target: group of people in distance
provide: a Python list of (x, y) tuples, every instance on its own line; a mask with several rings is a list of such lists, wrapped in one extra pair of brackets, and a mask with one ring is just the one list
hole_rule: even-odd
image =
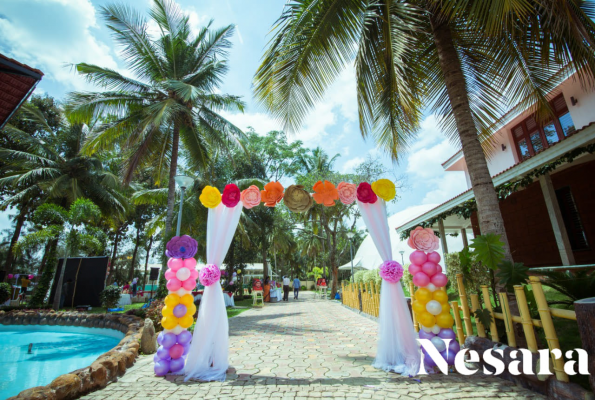
[[(131, 282), (127, 282), (122, 288), (122, 293), (128, 293), (132, 295), (133, 298), (137, 295), (138, 287), (138, 278), (134, 278)], [(114, 286), (118, 286), (117, 282), (114, 282)]]
[[(271, 281), (270, 276), (267, 276), (264, 281), (263, 288), (263, 297), (265, 302), (270, 302), (271, 283), (275, 281)], [(283, 301), (288, 301), (289, 297), (290, 284), (291, 280), (288, 276), (283, 276), (282, 284), (283, 290)], [(299, 296), (299, 292), (301, 285), (301, 283), (298, 277), (293, 278), (294, 300), (297, 300)]]

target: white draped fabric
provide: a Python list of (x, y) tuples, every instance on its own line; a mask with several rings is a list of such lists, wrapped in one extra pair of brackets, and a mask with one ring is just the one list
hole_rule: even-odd
[[(404, 375), (416, 376), (419, 370), (420, 360), (420, 351), (416, 340), (417, 335), (414, 329), (410, 312), (400, 282), (390, 283), (383, 280), (381, 288), (380, 301), (377, 355), (373, 367), (388, 371), (392, 371)], [(385, 201), (379, 199), (373, 204), (357, 202), (365, 224), (374, 243), (383, 261), (393, 260)]]
[[(185, 380), (196, 379), (207, 381), (224, 381), (229, 364), (228, 359), (228, 320), (221, 286), (218, 282), (210, 286), (205, 287), (199, 310), (192, 341), (184, 370)], [(209, 209), (207, 227), (207, 253), (206, 258), (207, 264), (221, 265), (229, 248), (238, 224), (244, 203), (240, 202), (233, 208), (229, 208), (222, 204)]]

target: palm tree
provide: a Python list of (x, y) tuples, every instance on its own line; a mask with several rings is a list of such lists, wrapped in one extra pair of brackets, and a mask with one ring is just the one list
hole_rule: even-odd
[[(180, 145), (183, 147), (187, 167), (201, 168), (207, 165), (212, 149), (225, 149), (237, 143), (244, 133), (217, 113), (223, 110), (243, 110), (245, 104), (236, 96), (215, 93), (228, 68), (225, 59), (235, 27), (230, 25), (220, 29), (210, 30), (211, 22), (196, 34), (192, 34), (188, 18), (172, 0), (154, 0), (149, 14), (151, 21), (158, 27), (160, 34), (156, 39), (149, 34), (149, 22), (140, 14), (125, 5), (110, 5), (101, 8), (101, 12), (114, 38), (122, 47), (122, 54), (134, 79), (113, 70), (85, 63), (75, 64), (76, 71), (88, 80), (106, 90), (101, 92), (77, 92), (70, 95), (67, 109), (71, 119), (84, 123), (92, 117), (103, 117), (107, 121), (95, 129), (91, 138), (85, 142), (84, 153), (89, 154), (116, 147), (126, 155), (122, 171), (124, 183), (129, 184), (139, 167), (156, 166), (154, 179), (157, 184), (165, 180), (168, 187), (164, 238), (169, 236), (172, 226), (175, 196), (175, 181)], [(167, 178), (162, 177), (168, 168)]]
[[(570, 0), (497, 0), (470, 2), (466, 0), (295, 0), (289, 2), (275, 27), (276, 32), (255, 76), (255, 95), (290, 130), (297, 130), (306, 116), (346, 64), (355, 61), (360, 128), (364, 137), (371, 136), (396, 160), (417, 132), (424, 105), (433, 103), (433, 109), (442, 115), (442, 127), (453, 139), (461, 144), (476, 200), (481, 233), (497, 233), (504, 242), (507, 258), (512, 260), (495, 189), (488, 168), (481, 140), (498, 126), (500, 116), (511, 106), (534, 107), (543, 121), (552, 113), (546, 97), (560, 81), (553, 79), (560, 70), (577, 71), (583, 85), (593, 85), (595, 58), (592, 47), (595, 42), (595, 9), (590, 2)], [(489, 148), (490, 140), (483, 142)]]

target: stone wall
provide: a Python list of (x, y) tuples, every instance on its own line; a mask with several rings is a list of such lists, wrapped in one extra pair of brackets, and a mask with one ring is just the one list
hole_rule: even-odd
[(132, 366), (138, 356), (144, 321), (138, 317), (119, 314), (92, 314), (77, 312), (58, 312), (41, 310), (37, 311), (32, 310), (28, 311), (16, 310), (9, 312), (0, 311), (0, 325), (47, 325), (70, 326), (113, 329), (126, 334), (117, 346), (102, 355), (89, 366), (60, 376), (52, 381), (49, 385), (31, 388), (23, 391), (10, 399), (70, 399), (77, 398), (89, 392), (105, 387), (110, 382), (115, 381), (125, 373), (126, 369)]

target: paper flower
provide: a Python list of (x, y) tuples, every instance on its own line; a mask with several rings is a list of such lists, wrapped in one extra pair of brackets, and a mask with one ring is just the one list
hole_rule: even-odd
[(431, 252), (437, 250), (439, 247), (439, 240), (431, 228), (422, 228), (420, 225), (410, 232), (410, 236), (407, 243), (411, 248), (426, 252)]
[(180, 236), (175, 236), (167, 243), (166, 248), (166, 256), (172, 258), (182, 258), (186, 259), (191, 258), (196, 254), (197, 250), (197, 241), (191, 237), (187, 235)]
[(366, 182), (361, 182), (357, 188), (357, 198), (360, 202), (373, 204), (377, 202), (378, 197), (374, 192), (370, 184)]
[(219, 267), (213, 264), (208, 264), (202, 268), (199, 272), (199, 277), (200, 283), (204, 286), (210, 286), (214, 284), (220, 280), (221, 274)]
[(203, 205), (208, 208), (214, 208), (218, 206), (221, 201), (221, 195), (218, 189), (214, 187), (210, 186), (206, 186), (203, 190), (199, 198), (199, 199)]
[(284, 203), (290, 211), (299, 213), (300, 212), (304, 212), (311, 208), (313, 204), (313, 200), (309, 193), (303, 189), (303, 186), (299, 185), (290, 185), (286, 190), (284, 196)]
[(261, 193), (258, 187), (254, 185), (252, 185), (241, 192), (241, 201), (243, 202), (243, 206), (247, 209), (250, 209), (254, 207), (259, 205), (261, 201)]
[(224, 190), (221, 197), (221, 201), (226, 207), (231, 208), (235, 207), (239, 202), (241, 197), (241, 193), (239, 189), (236, 185), (232, 183), (225, 186)]
[(313, 187), (314, 192), (315, 192), (312, 196), (318, 204), (323, 204), (328, 207), (335, 205), (335, 200), (339, 200), (339, 195), (337, 190), (334, 185), (325, 179), (324, 184), (322, 181), (318, 181)]
[(284, 187), (277, 181), (275, 182), (270, 182), (266, 184), (261, 192), (262, 201), (264, 202), (266, 207), (275, 207), (277, 203), (279, 203), (283, 197)]
[(337, 187), (338, 194), (340, 200), (343, 204), (348, 205), (354, 202), (357, 196), (357, 189), (355, 184), (345, 182), (341, 182)]
[(389, 201), (395, 198), (396, 192), (395, 186), (393, 182), (387, 179), (380, 179), (372, 183), (371, 187), (375, 194), (379, 197), (386, 201)]
[(402, 278), (404, 269), (398, 262), (394, 261), (386, 261), (379, 267), (379, 275), (385, 280), (390, 283), (396, 283)]

